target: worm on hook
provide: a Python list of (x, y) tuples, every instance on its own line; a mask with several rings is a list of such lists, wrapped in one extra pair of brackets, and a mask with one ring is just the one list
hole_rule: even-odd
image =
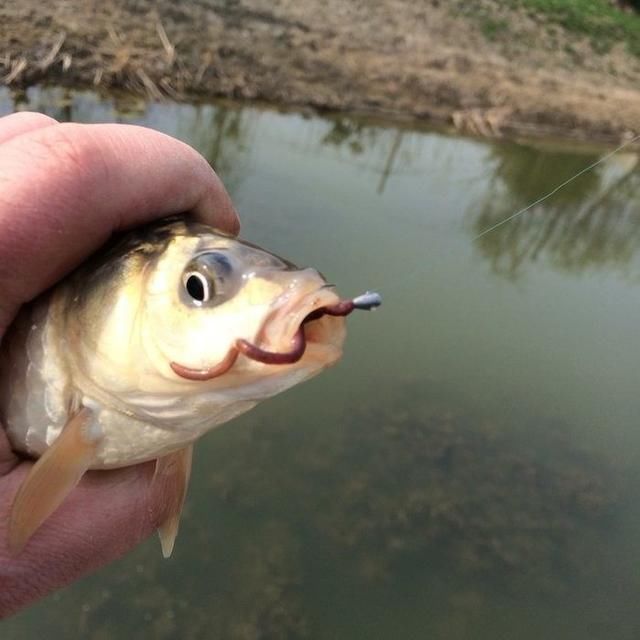
[(201, 369), (191, 369), (174, 362), (169, 363), (172, 369), (178, 376), (191, 380), (202, 381), (217, 377), (225, 373), (232, 367), (240, 353), (252, 360), (266, 364), (278, 365), (295, 363), (303, 357), (306, 349), (306, 340), (303, 325), (326, 315), (335, 316), (345, 316), (356, 310), (371, 310), (381, 305), (381, 296), (374, 292), (368, 292), (349, 300), (343, 300), (335, 304), (322, 307), (307, 315), (293, 337), (292, 342), (292, 347), (289, 351), (275, 352), (265, 350), (245, 339), (237, 339), (223, 360), (212, 367)]

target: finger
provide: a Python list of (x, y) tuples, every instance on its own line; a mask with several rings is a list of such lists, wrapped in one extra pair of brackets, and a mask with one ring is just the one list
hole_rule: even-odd
[(53, 125), (58, 124), (56, 120), (44, 114), (32, 112), (17, 112), (4, 117), (0, 118), (0, 144), (20, 135), (38, 129)]
[[(0, 594), (0, 619), (39, 598), (118, 558), (155, 532), (162, 514), (163, 497), (152, 488), (153, 464), (147, 464), (113, 471), (89, 473), (62, 505), (35, 534), (18, 558), (11, 558), (6, 546), (7, 534), (6, 527), (7, 517), (0, 517), (0, 575), (3, 579)], [(19, 468), (0, 481), (0, 514), (8, 514), (14, 495), (31, 466), (24, 462)]]
[(0, 304), (0, 332), (6, 327), (19, 305), (32, 298), (58, 280), (107, 240), (111, 233), (171, 214), (190, 210), (201, 220), (228, 232), (237, 233), (239, 226), (237, 215), (226, 191), (206, 160), (191, 147), (159, 132), (135, 126), (61, 124), (47, 127), (11, 139), (0, 147), (0, 290), (3, 294)]

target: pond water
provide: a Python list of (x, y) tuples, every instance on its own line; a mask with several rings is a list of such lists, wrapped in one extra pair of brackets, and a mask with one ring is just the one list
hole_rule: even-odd
[(2, 624), (2, 640), (81, 637), (99, 640), (112, 638), (333, 639), (632, 639), (640, 635), (640, 340), (640, 174), (637, 155), (621, 152), (522, 216), (476, 240), (478, 233), (543, 195), (596, 159), (595, 153), (509, 142), (486, 142), (369, 124), (347, 118), (327, 119), (232, 106), (141, 104), (54, 89), (34, 90), (18, 98), (0, 93), (0, 114), (31, 107), (68, 121), (143, 123), (183, 139), (201, 151), (220, 172), (242, 215), (244, 237), (300, 263), (316, 266), (348, 296), (373, 288), (384, 294), (382, 310), (352, 318), (345, 358), (337, 367), (208, 435), (199, 443), (182, 528), (172, 559), (164, 562), (156, 538), (100, 572), (52, 596)]

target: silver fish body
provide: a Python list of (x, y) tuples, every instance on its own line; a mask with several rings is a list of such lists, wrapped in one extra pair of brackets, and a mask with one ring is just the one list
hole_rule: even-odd
[[(101, 252), (46, 295), (23, 309), (0, 347), (0, 417), (15, 450), (38, 458), (57, 440), (70, 418), (82, 408), (91, 410), (86, 432), (98, 444), (90, 468), (113, 468), (156, 459), (187, 446), (209, 430), (252, 408), (257, 403), (313, 376), (339, 359), (345, 335), (343, 318), (326, 316), (303, 325), (307, 349), (298, 362), (276, 366), (258, 362), (233, 351), (238, 340), (250, 341), (271, 352), (287, 350), (307, 315), (339, 299), (315, 269), (298, 269), (277, 256), (184, 219), (172, 219), (132, 233)], [(232, 365), (218, 375), (205, 373), (232, 359)]]

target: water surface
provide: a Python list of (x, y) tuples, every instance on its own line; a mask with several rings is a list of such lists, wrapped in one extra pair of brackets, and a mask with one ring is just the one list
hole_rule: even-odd
[(87, 122), (117, 121), (152, 126), (191, 143), (215, 165), (241, 211), (244, 237), (300, 263), (316, 266), (348, 296), (373, 288), (385, 296), (382, 311), (352, 317), (346, 355), (338, 367), (208, 435), (198, 445), (182, 529), (172, 560), (162, 561), (157, 541), (152, 539), (124, 559), (40, 603), (3, 624), (2, 639), (62, 638), (385, 639), (545, 638), (622, 640), (640, 635), (640, 395), (638, 385), (640, 294), (640, 174), (637, 155), (619, 154), (518, 219), (475, 241), (475, 235), (547, 192), (596, 159), (588, 152), (504, 142), (486, 142), (373, 125), (345, 118), (326, 119), (227, 106), (130, 103), (53, 89), (32, 91), (19, 99), (0, 93), (0, 114), (17, 107), (40, 109), (60, 119)]

